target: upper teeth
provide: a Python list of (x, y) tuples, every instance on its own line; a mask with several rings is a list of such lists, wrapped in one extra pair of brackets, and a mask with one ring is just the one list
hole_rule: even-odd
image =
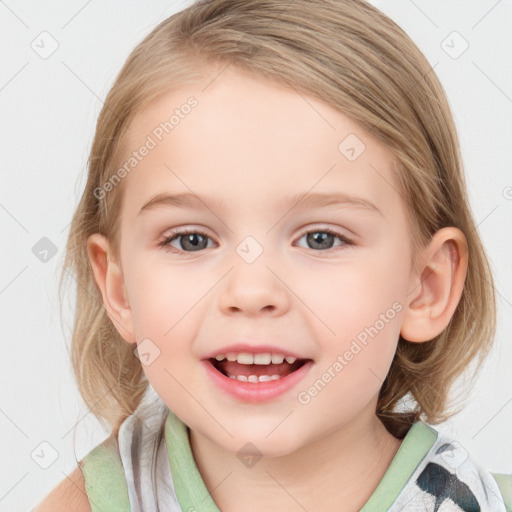
[(291, 364), (295, 362), (296, 358), (292, 356), (285, 356), (281, 354), (261, 353), (254, 354), (248, 353), (228, 353), (226, 354), (219, 354), (215, 357), (219, 362), (227, 358), (228, 361), (236, 361), (240, 364), (252, 364), (267, 365), (271, 363), (274, 364), (281, 364), (285, 360)]

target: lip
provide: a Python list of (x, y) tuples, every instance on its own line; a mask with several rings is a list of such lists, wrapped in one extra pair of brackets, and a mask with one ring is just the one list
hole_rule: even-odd
[(210, 359), (215, 358), (215, 356), (219, 354), (236, 353), (252, 353), (250, 354), (268, 353), (281, 354), (285, 356), (292, 356), (298, 359), (310, 359), (304, 356), (279, 347), (275, 345), (251, 345), (242, 343), (238, 343), (217, 349), (202, 357), (202, 359)]
[[(201, 360), (201, 364), (204, 365), (207, 375), (216, 386), (229, 395), (241, 401), (252, 403), (260, 403), (272, 400), (288, 391), (298, 384), (306, 375), (314, 363), (310, 358), (299, 368), (285, 377), (271, 381), (251, 383), (237, 380), (226, 376), (216, 369), (209, 360)], [(266, 350), (268, 353), (272, 350)], [(281, 353), (276, 350), (276, 353)]]

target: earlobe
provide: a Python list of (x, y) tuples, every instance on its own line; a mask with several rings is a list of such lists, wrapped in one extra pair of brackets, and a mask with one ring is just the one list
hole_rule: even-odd
[(112, 253), (108, 240), (102, 235), (96, 233), (88, 237), (87, 244), (87, 248), (89, 260), (91, 264), (96, 282), (102, 295), (103, 303), (112, 322), (122, 337), (129, 343), (136, 343), (136, 340), (133, 323), (132, 312), (126, 294), (123, 275), (121, 268), (111, 257)]
[(422, 251), (422, 263), (419, 275), (415, 276), (407, 298), (409, 301), (406, 306), (401, 332), (402, 338), (412, 342), (422, 342), (431, 340), (441, 333), (448, 325), (456, 309), (461, 297), (466, 276), (468, 263), (468, 253), (466, 237), (459, 229), (452, 227), (447, 227), (436, 232), (429, 244)]

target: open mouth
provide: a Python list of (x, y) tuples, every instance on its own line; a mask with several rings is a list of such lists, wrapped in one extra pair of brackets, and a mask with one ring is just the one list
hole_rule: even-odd
[(251, 363), (251, 357), (239, 357), (234, 360), (230, 360), (222, 354), (214, 358), (210, 358), (209, 361), (215, 369), (227, 377), (241, 381), (254, 383), (278, 380), (287, 376), (296, 371), (311, 359), (297, 359), (293, 357), (286, 357), (268, 354), (256, 355), (253, 357)]

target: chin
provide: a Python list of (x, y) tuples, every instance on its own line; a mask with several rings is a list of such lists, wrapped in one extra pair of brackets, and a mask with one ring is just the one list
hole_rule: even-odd
[(265, 427), (258, 428), (253, 425), (251, 428), (245, 429), (241, 427), (235, 431), (231, 430), (233, 437), (229, 439), (225, 448), (240, 457), (247, 451), (249, 454), (253, 451), (256, 455), (264, 457), (277, 457), (286, 456), (291, 454), (301, 447), (305, 440), (293, 437), (290, 434), (289, 427), (278, 433), (278, 428), (272, 433), (278, 423), (274, 422), (270, 429), (265, 422)]

